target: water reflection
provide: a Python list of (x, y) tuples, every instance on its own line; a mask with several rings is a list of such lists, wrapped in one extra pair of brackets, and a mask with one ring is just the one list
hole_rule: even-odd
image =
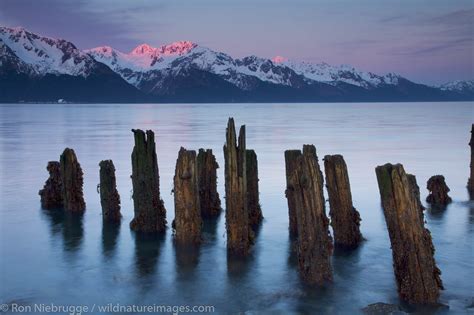
[(221, 214), (217, 217), (211, 218), (207, 218), (203, 220), (202, 235), (204, 244), (205, 243), (214, 243), (217, 239), (217, 230), (219, 223), (221, 219)]
[(428, 206), (425, 211), (429, 219), (433, 221), (443, 221), (444, 218), (447, 212), (447, 206), (429, 205)]
[(60, 234), (62, 238), (64, 251), (69, 252), (75, 252), (79, 250), (82, 245), (84, 232), (83, 227), (83, 214), (79, 213), (74, 213), (58, 209), (56, 210), (43, 210), (43, 212), (49, 220), (50, 222), (51, 235), (54, 237), (58, 237)]
[(117, 244), (117, 240), (120, 233), (120, 227), (121, 227), (120, 223), (110, 222), (103, 220), (102, 233), (102, 252), (105, 258), (109, 259), (114, 257), (115, 252)]
[(227, 272), (229, 280), (239, 282), (241, 278), (245, 278), (254, 265), (255, 261), (255, 257), (256, 253), (252, 252), (246, 257), (239, 257), (227, 254)]
[(333, 271), (335, 275), (344, 279), (347, 281), (351, 281), (351, 278), (357, 278), (360, 266), (359, 265), (363, 244), (353, 249), (347, 249), (336, 246), (333, 253), (332, 260)]
[[(396, 302), (397, 292), (393, 272), (390, 242), (383, 213), (379, 206), (380, 197), (373, 167), (389, 162), (401, 162), (423, 182), (436, 172), (448, 176), (453, 200), (466, 200), (466, 169), (457, 165), (469, 165), (469, 154), (466, 142), (472, 119), (472, 102), (468, 104), (248, 104), (150, 105), (20, 104), (0, 106), (0, 250), (0, 269), (12, 271), (1, 275), (1, 282), (0, 300), (9, 301), (32, 295), (39, 303), (55, 298), (57, 303), (68, 304), (74, 301), (103, 304), (118, 300), (124, 304), (202, 304), (216, 304), (216, 313), (305, 313), (357, 313), (362, 307), (375, 302)], [(167, 192), (172, 190), (176, 155), (180, 146), (212, 148), (218, 161), (224, 161), (222, 148), (226, 123), (229, 116), (248, 126), (248, 143), (259, 154), (260, 194), (266, 219), (249, 260), (226, 259), (225, 212), (217, 219), (205, 221), (203, 229), (204, 240), (199, 255), (181, 256), (182, 252), (173, 247), (170, 228), (165, 242), (157, 236), (147, 240), (128, 231), (128, 221), (122, 229), (103, 226), (98, 211), (101, 207), (95, 188), (98, 181), (97, 162), (106, 157), (112, 158), (117, 169), (117, 182), (127, 218), (132, 215), (130, 150), (133, 146), (130, 128), (154, 129), (158, 137), (157, 153), (159, 160), (161, 190)], [(287, 201), (282, 190), (286, 185), (283, 151), (297, 147), (302, 143), (315, 143), (322, 155), (337, 152), (342, 153), (350, 165), (351, 189), (363, 221), (363, 233), (368, 239), (360, 250), (345, 256), (334, 253), (334, 290), (329, 294), (304, 287), (299, 278), (296, 255), (292, 248), (287, 229), (288, 225)], [(446, 288), (442, 295), (442, 301), (448, 301), (453, 313), (464, 313), (473, 291), (467, 280), (472, 273), (474, 222), (474, 204), (455, 202), (443, 212), (427, 212), (425, 216), (436, 247), (436, 256)], [(82, 220), (73, 224), (60, 213), (39, 212), (37, 191), (45, 181), (45, 162), (56, 158), (67, 145), (76, 150), (84, 171), (84, 192), (89, 210)], [(218, 168), (218, 191), (224, 196), (224, 167)], [(173, 196), (165, 193), (163, 197), (169, 213), (173, 212)], [(433, 139), (443, 144), (443, 155), (432, 145)], [(105, 294), (92, 294), (98, 289)], [(38, 209), (33, 216), (31, 209)]]
[(135, 264), (137, 275), (140, 277), (145, 277), (152, 276), (156, 271), (156, 267), (159, 256), (164, 243), (166, 238), (166, 234), (158, 234), (136, 233), (132, 232), (135, 242)]
[(196, 268), (199, 263), (201, 249), (199, 245), (193, 245), (181, 244), (177, 242), (173, 242), (176, 262), (177, 272), (178, 278), (181, 280), (190, 280), (193, 276)]
[(297, 256), (297, 239), (295, 235), (293, 235), (289, 234), (288, 240), (287, 255), (287, 264), (289, 268), (294, 269), (292, 268), (297, 268), (298, 263)]

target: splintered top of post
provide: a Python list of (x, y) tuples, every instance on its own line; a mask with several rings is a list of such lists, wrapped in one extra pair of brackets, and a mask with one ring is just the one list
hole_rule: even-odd
[(339, 154), (335, 154), (337, 155), (326, 155), (323, 160), (330, 162), (339, 164), (340, 163), (345, 163), (343, 156)]
[(74, 150), (70, 148), (65, 148), (62, 154), (61, 155), (61, 159), (65, 159), (66, 158), (71, 159), (71, 161), (73, 161), (77, 160), (77, 158)]
[(112, 160), (108, 159), (110, 160), (102, 160), (99, 164), (100, 167), (103, 168), (113, 168), (115, 171), (115, 168)]
[(400, 174), (404, 174), (405, 172), (402, 164), (394, 164), (388, 163), (381, 166), (376, 166), (376, 172), (380, 193), (382, 197), (386, 196), (391, 195), (392, 191), (392, 179), (393, 175), (397, 173)]
[(183, 147), (182, 148), (181, 146), (178, 154), (179, 156), (184, 155), (188, 155), (195, 158), (196, 156), (196, 151), (194, 150), (188, 150)]
[(246, 130), (245, 125), (242, 125), (240, 128), (239, 132), (238, 143), (239, 148), (245, 148), (246, 146)]
[(291, 150), (285, 150), (285, 158), (290, 158), (294, 157), (293, 158), (298, 156), (302, 154), (301, 150), (293, 149)]
[(235, 146), (238, 140), (238, 147), (240, 148), (244, 148), (245, 146), (245, 137), (246, 139), (245, 124), (240, 127), (238, 139), (237, 140), (236, 133), (234, 120), (231, 116), (228, 121), (226, 132), (226, 141), (227, 139), (225, 146), (231, 145)]
[[(131, 130), (134, 134), (135, 135), (135, 139), (137, 139), (137, 135), (140, 139), (142, 136), (145, 140), (145, 133), (143, 130), (139, 129), (131, 129)], [(146, 141), (154, 140), (154, 132), (151, 130), (146, 130)]]
[(47, 165), (47, 168), (46, 169), (51, 172), (52, 171), (56, 169), (59, 169), (60, 167), (60, 163), (57, 161), (49, 161)]
[(303, 144), (303, 155), (307, 155), (312, 156), (314, 155), (317, 159), (317, 156), (316, 149), (314, 145), (305, 144), (304, 146)]
[(212, 149), (208, 149), (200, 148), (198, 152), (200, 154), (212, 154)]

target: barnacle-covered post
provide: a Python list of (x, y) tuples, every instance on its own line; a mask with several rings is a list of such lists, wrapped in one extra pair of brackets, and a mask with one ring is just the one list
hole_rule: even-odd
[(83, 172), (73, 149), (66, 148), (60, 156), (60, 170), (62, 186), (62, 197), (65, 210), (72, 212), (80, 213), (84, 212), (86, 207), (83, 195)]
[(292, 200), (295, 206), (294, 210), (296, 215), (297, 233), (297, 248), (298, 262), (300, 274), (304, 282), (311, 285), (321, 285), (332, 280), (332, 270), (330, 261), (330, 257), (332, 252), (332, 239), (329, 232), (329, 221), (325, 212), (325, 203), (323, 189), (323, 177), (319, 165), (315, 147), (312, 145), (303, 145), (303, 152), (294, 150), (285, 152), (286, 157), (291, 161), (293, 169), (289, 169), (287, 164), (287, 176), (289, 184), (286, 190), (291, 192)]
[(159, 174), (154, 133), (150, 130), (144, 131), (137, 129), (133, 129), (135, 145), (131, 156), (132, 162), (132, 176), (134, 208), (134, 217), (130, 224), (131, 229), (140, 232), (152, 233), (155, 232), (164, 232), (166, 228), (166, 210), (160, 196), (159, 183)]
[(197, 158), (198, 185), (201, 214), (203, 218), (211, 218), (219, 216), (221, 209), (221, 203), (219, 195), (217, 191), (217, 169), (219, 166), (211, 149), (204, 150), (200, 148)]
[(121, 220), (120, 205), (120, 196), (117, 190), (116, 184), (115, 167), (112, 160), (104, 160), (99, 163), (100, 169), (100, 181), (99, 188), (101, 203), (103, 218), (104, 221), (114, 222), (118, 222)]
[(255, 228), (259, 226), (263, 219), (263, 216), (259, 200), (259, 188), (258, 184), (259, 180), (258, 175), (258, 165), (257, 156), (254, 150), (246, 150), (246, 165), (247, 187), (247, 204), (249, 216), (249, 223), (251, 228)]
[(363, 239), (359, 228), (361, 219), (359, 213), (353, 206), (351, 191), (347, 168), (343, 156), (339, 155), (325, 155), (324, 162), (326, 178), (326, 186), (328, 191), (330, 208), (331, 225), (333, 229), (335, 245), (347, 248), (356, 248)]
[(187, 150), (181, 147), (178, 156), (174, 178), (174, 190), (175, 218), (173, 224), (176, 233), (175, 238), (179, 243), (198, 244), (201, 240), (202, 221), (199, 198), (198, 181), (198, 174), (196, 156), (195, 150)]
[(295, 238), (297, 234), (296, 201), (295, 193), (294, 188), (297, 184), (297, 177), (293, 175), (296, 171), (298, 158), (302, 155), (300, 150), (286, 150), (285, 153), (286, 182), (285, 195), (287, 199), (289, 220), (289, 231), (290, 237)]
[(438, 302), (439, 292), (443, 288), (439, 270), (434, 259), (434, 248), (429, 230), (424, 227), (423, 217), (420, 213), (419, 203), (415, 197), (414, 190), (401, 164), (386, 164), (376, 168), (377, 179), (381, 197), (384, 214), (388, 229), (392, 249), (393, 265), (400, 298), (410, 303), (423, 304), (434, 304)]
[(50, 161), (47, 165), (47, 170), (49, 173), (49, 177), (46, 181), (43, 188), (39, 192), (41, 200), (41, 205), (43, 209), (54, 209), (63, 207), (62, 188), (60, 165), (59, 161)]
[(237, 142), (234, 122), (233, 118), (229, 118), (226, 133), (226, 142), (224, 146), (225, 168), (226, 213), (227, 248), (230, 255), (247, 256), (251, 244), (251, 230), (249, 227), (249, 218), (247, 206), (247, 189), (246, 166), (246, 153), (245, 126), (241, 126), (239, 133), (238, 142)]
[(423, 212), (425, 209), (421, 201), (420, 193), (420, 189), (417, 183), (416, 177), (414, 175), (410, 174), (407, 173), (407, 180), (408, 180), (412, 195), (417, 205), (418, 210), (419, 208), (420, 217), (422, 221), (424, 220), (424, 216)]

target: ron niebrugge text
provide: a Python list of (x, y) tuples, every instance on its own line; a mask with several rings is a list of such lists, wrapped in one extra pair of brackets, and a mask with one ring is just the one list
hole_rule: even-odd
[(211, 313), (215, 312), (215, 307), (210, 305), (158, 305), (154, 304), (150, 305), (126, 305), (110, 303), (102, 305), (95, 304), (91, 305), (60, 305), (52, 303), (48, 304), (38, 303), (40, 304), (22, 305), (15, 303), (3, 304), (0, 307), (1, 312), (20, 313), (58, 313), (74, 315), (79, 315), (87, 313), (160, 313), (169, 314), (192, 313)]

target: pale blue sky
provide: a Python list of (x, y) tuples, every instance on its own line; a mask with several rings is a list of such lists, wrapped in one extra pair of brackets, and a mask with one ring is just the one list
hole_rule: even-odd
[(170, 1), (144, 0), (127, 1), (113, 0), (77, 0), (73, 1), (55, 0), (0, 0), (0, 24), (8, 26), (22, 26), (41, 34), (70, 40), (80, 48), (90, 48), (101, 45), (108, 45), (127, 52), (137, 45), (144, 42), (155, 46), (179, 40), (190, 40), (237, 57), (255, 54), (264, 57), (280, 55), (293, 59), (334, 64), (350, 64), (361, 69), (380, 73), (397, 72), (417, 82), (438, 83), (458, 79), (474, 79), (474, 53), (474, 1), (470, 0), (330, 0), (320, 1), (294, 0), (290, 1), (274, 0), (174, 0)]

